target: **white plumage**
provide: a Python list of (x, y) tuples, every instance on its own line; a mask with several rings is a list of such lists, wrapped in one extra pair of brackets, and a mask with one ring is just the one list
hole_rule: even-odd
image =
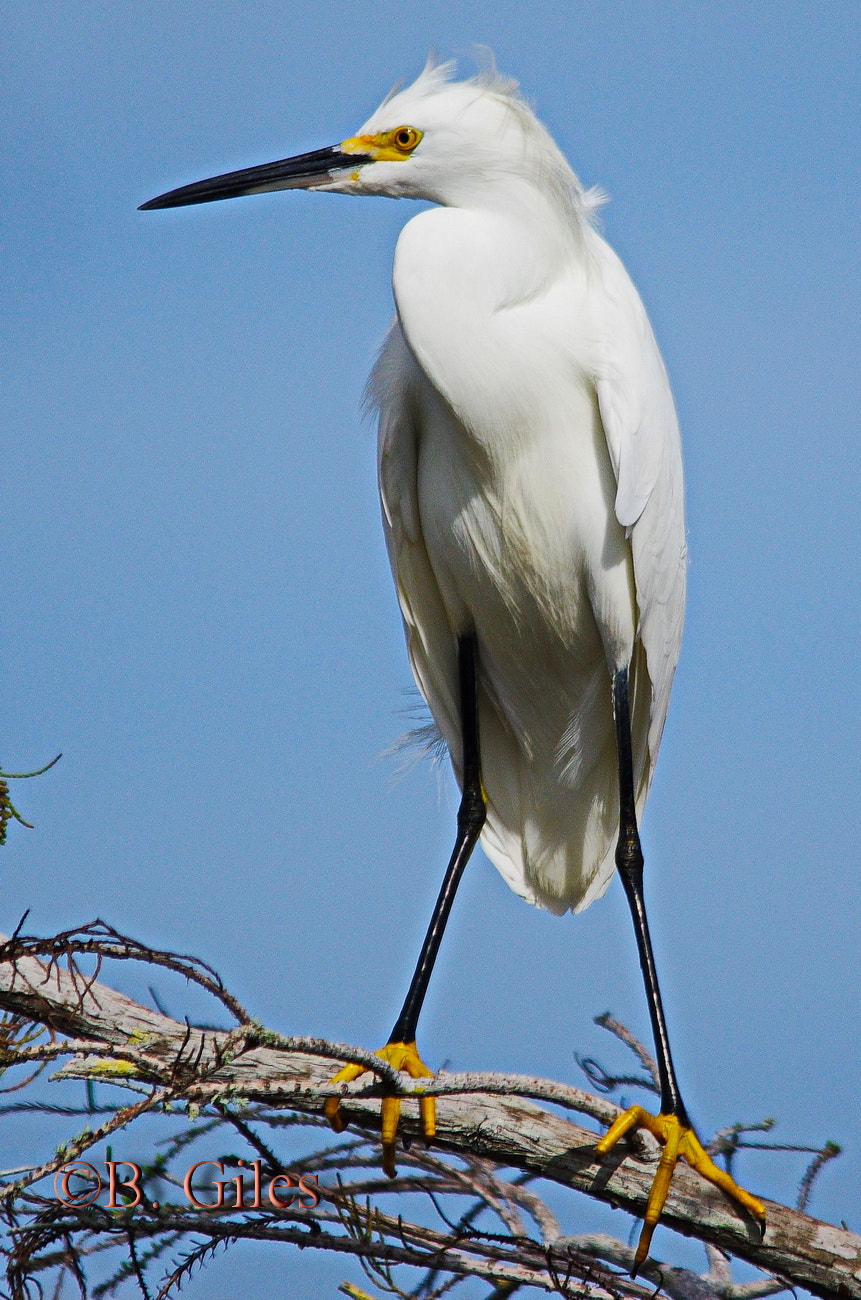
[(610, 688), (613, 671), (630, 664), (636, 789), (641, 812), (654, 769), (682, 632), (686, 559), (679, 433), (666, 373), (641, 301), (621, 262), (594, 228), (595, 194), (585, 193), (552, 139), (510, 82), (492, 75), (452, 84), (447, 66), (436, 66), (383, 104), (359, 132), (358, 139), (409, 122), (424, 133), (421, 147), (408, 162), (378, 162), (326, 188), (431, 198), (441, 205), (412, 218), (398, 239), (393, 280), (397, 316), (370, 381), (380, 417), (379, 476), (386, 533), (414, 674), (459, 770), (461, 750), (457, 698), (457, 635), (475, 629), (478, 649), (481, 760), (489, 813), (481, 839), (486, 852), (516, 893), (557, 913), (581, 909), (605, 891), (612, 875), (619, 824), (618, 770)]
[(388, 547), (405, 623), (412, 668), (462, 778), (457, 639), (475, 634), (481, 767), (488, 814), (480, 839), (491, 859), (518, 894), (555, 912), (581, 909), (605, 890), (613, 872), (620, 792), (612, 681), (627, 669), (637, 813), (641, 812), (652, 777), (681, 640), (686, 560), (679, 433), (668, 381), (645, 311), (626, 271), (592, 224), (601, 195), (585, 190), (512, 81), (492, 73), (453, 83), (451, 66), (429, 63), (413, 85), (390, 95), (354, 137), (328, 148), (196, 182), (149, 201), (143, 208), (175, 207), (276, 189), (303, 188), (430, 200), (439, 205), (408, 222), (397, 244), (393, 280), (397, 317), (370, 382), (380, 417), (380, 486)]
[[(380, 418), (379, 475), (386, 536), (416, 679), (448, 746), (462, 790), (455, 844), (404, 1004), (380, 1057), (417, 1080), (432, 1075), (416, 1048), (417, 1024), (457, 886), (479, 833), (486, 852), (516, 893), (556, 913), (581, 909), (605, 891), (617, 862), (632, 915), (657, 1054), (660, 1114), (634, 1106), (620, 1114), (594, 1150), (603, 1157), (634, 1127), (644, 1126), (666, 1146), (648, 1198), (632, 1273), (644, 1262), (679, 1157), (734, 1199), (763, 1229), (766, 1207), (714, 1164), (691, 1126), (674, 1070), (643, 898), (643, 861), (637, 824), (652, 779), (681, 639), (686, 559), (679, 433), (667, 377), (642, 304), (620, 261), (593, 227), (598, 194), (584, 191), (560, 151), (511, 83), (492, 74), (453, 84), (449, 67), (429, 65), (412, 86), (389, 97), (357, 135), (338, 145), (185, 185), (142, 206), (159, 209), (295, 187), (429, 199), (439, 205), (408, 222), (397, 244), (393, 281), (397, 315), (370, 382)], [(387, 1092), (381, 1103), (382, 1166), (393, 1177), (400, 1098)], [(436, 1132), (435, 1100), (420, 1098), (421, 1129), (429, 1140)], [(365, 1067), (349, 1063), (332, 1080), (351, 1082)], [(331, 1123), (343, 1127), (337, 1096), (324, 1105)]]

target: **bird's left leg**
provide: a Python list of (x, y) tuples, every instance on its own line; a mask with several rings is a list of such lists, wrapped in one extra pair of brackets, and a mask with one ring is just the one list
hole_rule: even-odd
[[(462, 795), (458, 811), (456, 841), (405, 1001), (387, 1043), (377, 1054), (396, 1068), (414, 1078), (434, 1077), (420, 1057), (416, 1045), (417, 1024), (443, 934), (463, 871), (477, 842), (486, 817), (486, 803), (481, 780), (477, 695), (477, 649), (474, 633), (458, 638), (459, 701), (463, 757)], [(395, 1174), (395, 1141), (401, 1105), (398, 1096), (383, 1097), (381, 1120), (384, 1169), (392, 1178)], [(419, 1104), (424, 1135), (429, 1139), (435, 1135), (435, 1098), (422, 1097)], [(344, 1128), (338, 1098), (329, 1098), (323, 1111), (337, 1132)], [(348, 1065), (335, 1075), (332, 1082), (350, 1082), (365, 1072), (362, 1066)]]
[(655, 1043), (661, 1099), (660, 1113), (655, 1117), (637, 1105), (623, 1112), (596, 1146), (598, 1154), (606, 1154), (632, 1127), (645, 1127), (665, 1145), (649, 1196), (632, 1272), (634, 1276), (648, 1254), (651, 1239), (669, 1190), (673, 1170), (680, 1157), (743, 1206), (764, 1229), (766, 1207), (738, 1184), (715, 1164), (701, 1144), (688, 1117), (675, 1075), (647, 920), (643, 890), (643, 858), (637, 825), (627, 667), (616, 671), (613, 681), (613, 700), (618, 753), (620, 801), (620, 828), (616, 854), (616, 863), (632, 915)]

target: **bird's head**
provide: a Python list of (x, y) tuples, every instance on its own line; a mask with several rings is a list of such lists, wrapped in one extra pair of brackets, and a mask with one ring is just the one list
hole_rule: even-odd
[(143, 209), (174, 207), (282, 189), (297, 188), (425, 199), (454, 206), (485, 202), (489, 196), (510, 193), (525, 183), (547, 192), (555, 189), (564, 203), (583, 196), (578, 181), (551, 137), (519, 94), (516, 83), (490, 70), (462, 83), (452, 80), (453, 65), (429, 62), (414, 84), (391, 93), (356, 133), (335, 146), (222, 175), (179, 188), (141, 205)]

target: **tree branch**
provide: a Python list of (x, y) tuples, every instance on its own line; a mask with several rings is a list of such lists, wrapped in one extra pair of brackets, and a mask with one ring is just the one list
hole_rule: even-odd
[[(84, 951), (101, 955), (91, 927), (78, 938), (68, 931), (60, 942), (16, 938), (0, 948), (0, 1008), (74, 1039), (70, 1043), (30, 1044), (23, 1050), (28, 1063), (69, 1051), (74, 1056), (53, 1078), (79, 1078), (147, 1089), (144, 1099), (126, 1111), (128, 1120), (108, 1119), (103, 1130), (114, 1130), (138, 1113), (181, 1099), (199, 1105), (224, 1106), (235, 1099), (316, 1116), (329, 1096), (340, 1095), (346, 1120), (366, 1130), (379, 1130), (381, 1092), (394, 1087), (406, 1098), (401, 1130), (409, 1136), (420, 1136), (417, 1096), (437, 1096), (437, 1146), (470, 1161), (474, 1183), (485, 1160), (567, 1186), (637, 1215), (642, 1214), (654, 1174), (655, 1158), (640, 1141), (600, 1161), (594, 1157), (595, 1133), (535, 1104), (536, 1099), (582, 1113), (606, 1125), (619, 1111), (610, 1101), (570, 1086), (526, 1076), (442, 1073), (422, 1086), (398, 1074), (371, 1053), (318, 1039), (276, 1036), (248, 1019), (209, 969), (204, 967), (206, 984), (243, 1021), (233, 1031), (195, 1028), (139, 1004), (81, 972), (76, 959)], [(768, 1200), (765, 1240), (730, 1200), (688, 1168), (678, 1167), (662, 1219), (665, 1224), (821, 1296), (861, 1297), (861, 1237)], [(768, 1282), (739, 1287), (713, 1272), (698, 1295), (735, 1297), (772, 1294), (778, 1285)], [(376, 1071), (373, 1077), (348, 1086), (332, 1086), (333, 1061), (356, 1061)], [(577, 1255), (595, 1255), (625, 1268), (629, 1262), (618, 1242), (612, 1259), (582, 1238), (550, 1242), (553, 1252), (576, 1242)], [(149, 951), (104, 928), (111, 956), (141, 956)], [(49, 1170), (47, 1165), (0, 1190), (6, 1199)], [(530, 1285), (546, 1285), (547, 1265), (525, 1266)], [(223, 1233), (243, 1236), (242, 1225), (232, 1220)], [(18, 1062), (10, 1047), (0, 1065)], [(159, 954), (159, 964), (171, 966), (170, 954)], [(146, 1224), (135, 1222), (135, 1234), (147, 1233)], [(535, 1281), (535, 1268), (542, 1269), (545, 1282)], [(655, 1267), (647, 1265), (643, 1276), (652, 1278)], [(459, 1251), (448, 1239), (447, 1254)], [(290, 1234), (283, 1224), (271, 1230)], [(393, 1263), (399, 1252), (390, 1244)], [(528, 1196), (518, 1202), (529, 1210)]]

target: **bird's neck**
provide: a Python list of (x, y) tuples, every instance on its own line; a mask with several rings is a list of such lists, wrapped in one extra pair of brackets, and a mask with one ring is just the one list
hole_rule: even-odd
[(461, 310), (494, 312), (539, 294), (572, 264), (584, 258), (582, 231), (563, 221), (550, 203), (529, 187), (524, 187), (523, 202), (497, 202), (492, 192), (484, 205), (438, 207), (420, 214), (406, 225), (397, 244), (394, 273), (396, 297), (399, 285), (420, 279), (430, 291), (430, 279), (439, 294), (453, 294)]
[[(547, 218), (536, 224), (531, 213), (459, 208), (434, 208), (419, 215), (403, 229), (396, 252), (393, 285), (403, 333), (420, 367), (476, 439), (482, 440), (483, 414), (490, 394), (496, 407), (515, 428), (529, 424), (524, 406), (532, 403), (547, 368), (559, 364), (558, 343), (560, 335), (572, 333), (558, 317), (555, 300), (564, 301), (566, 314), (577, 310), (577, 284), (587, 276), (585, 258), (564, 228)], [(528, 386), (522, 382), (524, 374), (531, 377)], [(552, 390), (552, 373), (546, 377)]]

